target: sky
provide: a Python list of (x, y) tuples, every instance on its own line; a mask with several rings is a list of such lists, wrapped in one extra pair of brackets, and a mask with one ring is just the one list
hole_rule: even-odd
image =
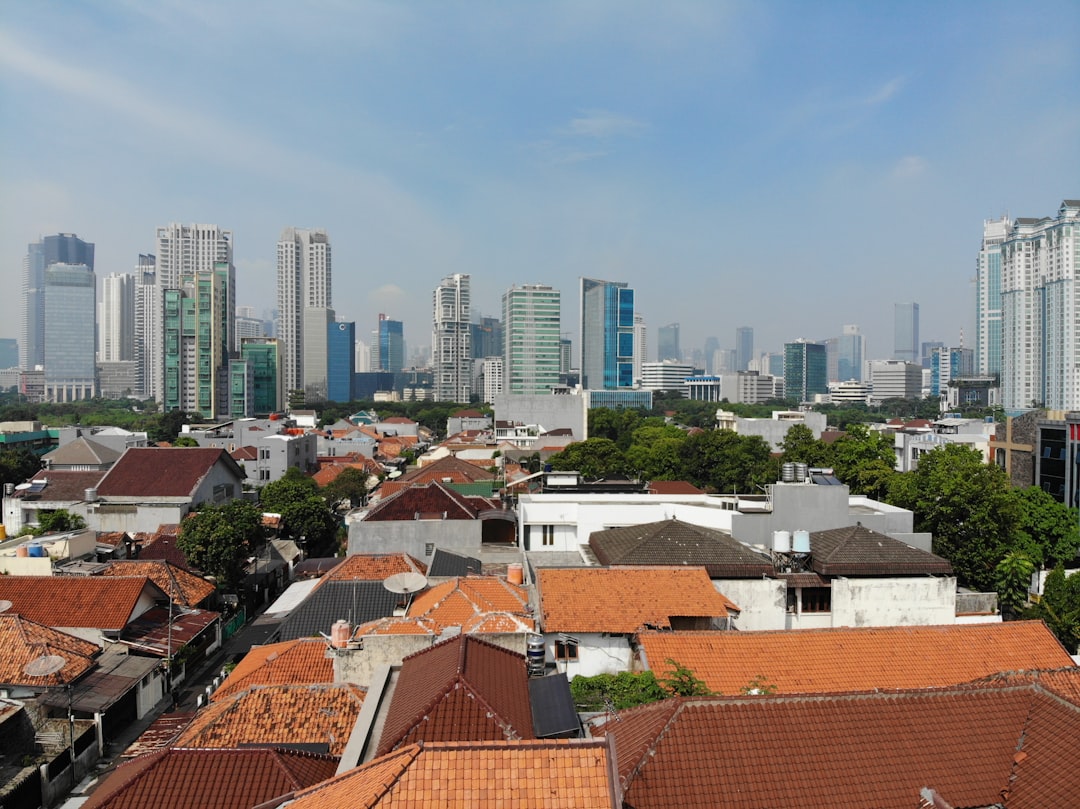
[(892, 356), (894, 302), (919, 302), (922, 339), (974, 346), (974, 269), (984, 219), (1055, 215), (1061, 200), (1080, 198), (1080, 5), (1076, 2), (793, 2), (578, 0), (563, 2), (443, 2), (143, 0), (0, 2), (0, 331), (0, 336), (19, 336), (22, 264), (28, 242), (64, 231), (95, 243), (97, 276), (133, 271), (139, 253), (154, 252), (155, 228), (172, 222), (216, 224), (233, 232), (239, 303), (267, 311), (275, 305), (275, 245), (285, 227), (326, 228), (333, 247), (333, 308), (366, 338), (381, 312), (403, 321), (408, 347), (430, 343), (432, 290), (448, 273), (470, 273), (474, 315), (499, 315), (501, 294), (513, 284), (543, 283), (562, 290), (563, 328), (576, 343), (579, 277), (624, 281), (634, 288), (654, 354), (658, 327), (678, 321), (684, 353), (713, 336), (734, 349), (736, 327), (752, 326), (756, 352), (779, 351), (786, 340), (833, 338), (848, 324), (860, 325), (871, 358)]

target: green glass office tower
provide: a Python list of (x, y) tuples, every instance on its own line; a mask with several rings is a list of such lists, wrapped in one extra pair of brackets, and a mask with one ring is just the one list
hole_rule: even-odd
[(811, 343), (799, 340), (784, 345), (784, 377), (786, 398), (796, 400), (801, 403), (812, 401), (815, 394), (824, 394), (828, 392), (827, 356), (826, 345), (817, 343)]
[(559, 385), (561, 342), (561, 292), (546, 285), (515, 285), (505, 292), (502, 299), (505, 342), (503, 391), (512, 394), (544, 394)]

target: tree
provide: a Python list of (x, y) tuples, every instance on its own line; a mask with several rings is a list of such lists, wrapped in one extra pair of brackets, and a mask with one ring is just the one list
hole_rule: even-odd
[(1048, 567), (1072, 561), (1080, 548), (1080, 530), (1077, 523), (1077, 512), (1056, 500), (1048, 493), (1037, 487), (1027, 487), (1013, 490), (1020, 510), (1020, 530), (1031, 539), (1030, 553), (1034, 562)]
[(262, 519), (258, 507), (246, 500), (235, 499), (220, 505), (209, 505), (190, 515), (181, 524), (177, 545), (196, 568), (217, 578), (219, 585), (228, 590), (234, 590), (241, 581), (245, 559), (252, 554), (263, 536)]
[(1027, 614), (1031, 617), (1041, 618), (1071, 654), (1076, 654), (1080, 643), (1080, 572), (1066, 577), (1063, 566), (1057, 565), (1047, 576), (1039, 603)]
[(65, 509), (58, 509), (38, 513), (38, 530), (34, 532), (39, 534), (55, 533), (79, 530), (86, 527), (86, 521), (79, 515), (71, 513)]
[(833, 442), (831, 464), (837, 478), (848, 485), (852, 494), (862, 495), (879, 500), (887, 496), (889, 483), (895, 472), (895, 454), (891, 438), (883, 432), (871, 430), (863, 424), (851, 424), (845, 434)]
[(615, 674), (601, 674), (589, 677), (577, 676), (570, 681), (570, 690), (577, 710), (583, 712), (596, 712), (613, 709), (619, 710), (665, 699), (670, 695), (658, 682), (654, 674), (648, 671), (640, 673), (622, 672)]
[(1022, 551), (1014, 550), (1006, 553), (995, 569), (995, 581), (1003, 617), (1007, 620), (1019, 615), (1028, 599), (1031, 577), (1036, 568), (1031, 558)]
[(346, 503), (352, 508), (357, 508), (365, 504), (368, 492), (368, 474), (364, 470), (353, 467), (346, 467), (335, 478), (322, 488), (321, 492), (330, 506), (335, 511)]
[(680, 664), (671, 658), (667, 658), (665, 662), (672, 667), (664, 673), (668, 676), (658, 679), (659, 683), (670, 693), (674, 696), (708, 696), (714, 694), (708, 688), (705, 682), (697, 677), (692, 670)]
[(913, 511), (916, 531), (933, 533), (933, 552), (950, 561), (961, 585), (985, 592), (995, 588), (995, 568), (1012, 546), (1019, 529), (1019, 510), (1004, 470), (984, 463), (979, 452), (961, 444), (947, 444), (921, 456), (917, 470), (894, 476), (890, 482), (887, 503)]
[(191, 447), (198, 447), (199, 445), (198, 441), (193, 437), (189, 435), (179, 435), (173, 443), (172, 441), (174, 447), (186, 448)]
[(634, 430), (630, 444), (625, 453), (628, 467), (645, 480), (675, 480), (684, 477), (681, 448), (688, 435), (685, 431), (673, 425), (658, 425), (647, 424)]
[(775, 464), (771, 458), (770, 446), (761, 436), (741, 436), (729, 430), (711, 430), (689, 435), (682, 445), (681, 452), (685, 475), (690, 482), (697, 486), (723, 492), (753, 492), (759, 486), (775, 480)]
[(264, 511), (283, 514), (286, 507), (290, 504), (303, 501), (319, 492), (318, 484), (294, 467), (290, 467), (282, 478), (265, 485), (261, 490), (259, 496), (260, 505)]
[(571, 470), (578, 471), (586, 478), (598, 478), (624, 474), (627, 469), (626, 459), (613, 440), (606, 438), (589, 438), (584, 441), (572, 443), (559, 453), (551, 457), (550, 462), (553, 469), (565, 471)]
[(830, 462), (830, 448), (824, 442), (814, 438), (813, 431), (804, 424), (793, 424), (787, 431), (781, 445), (783, 456), (783, 462), (804, 463), (813, 466), (828, 466)]
[(339, 523), (338, 518), (320, 495), (312, 495), (306, 499), (286, 504), (281, 511), (286, 536), (297, 540), (304, 539), (311, 555), (316, 556), (332, 553)]
[(0, 448), (0, 482), (5, 484), (9, 483), (17, 485), (25, 481), (41, 469), (41, 460), (37, 455), (28, 449), (20, 447)]

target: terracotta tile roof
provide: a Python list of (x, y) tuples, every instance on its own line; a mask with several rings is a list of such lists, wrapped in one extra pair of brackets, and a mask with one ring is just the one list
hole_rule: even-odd
[(568, 569), (543, 568), (538, 571), (538, 585), (541, 598), (542, 623), (545, 632), (592, 632), (633, 633), (645, 627), (669, 628), (673, 617), (719, 618), (727, 616), (729, 609), (738, 610), (732, 602), (716, 591), (704, 568), (636, 567), (632, 568), (590, 568)]
[(353, 809), (381, 807), (406, 807), (420, 809), (619, 809), (618, 791), (610, 776), (610, 749), (603, 740), (566, 740), (427, 743), (407, 746), (299, 794), (288, 809)]
[(121, 753), (121, 759), (130, 759), (169, 747), (182, 730), (195, 718), (195, 712), (173, 712), (163, 714), (153, 721), (145, 731)]
[(960, 689), (789, 698), (749, 697), (738, 699), (675, 699), (625, 711), (593, 733), (614, 735), (626, 805), (639, 809), (716, 806), (721, 795), (724, 808), (739, 809), (791, 806), (827, 809), (838, 807), (917, 807), (921, 788), (931, 787), (954, 807), (1007, 806), (1011, 809), (1074, 805), (1080, 790), (1080, 746), (1063, 740), (1080, 738), (1080, 710), (1034, 686), (1012, 688)]
[(258, 457), (258, 448), (253, 446), (244, 446), (238, 448), (231, 452), (231, 456), (236, 462), (251, 461), (255, 461)]
[(416, 572), (426, 575), (428, 569), (424, 563), (405, 553), (393, 553), (391, 554), (352, 554), (345, 557), (343, 561), (323, 577), (323, 583), (330, 581), (383, 581), (389, 576), (406, 572)]
[(173, 565), (190, 571), (192, 568), (186, 556), (177, 544), (178, 535), (174, 533), (158, 532), (148, 536), (139, 549), (138, 558), (142, 560), (152, 560), (159, 559), (167, 561)]
[(990, 675), (973, 681), (971, 686), (980, 687), (994, 684), (1011, 685), (1036, 683), (1046, 690), (1080, 707), (1080, 667), (1073, 666), (1058, 669), (1009, 672)]
[[(465, 483), (491, 480), (495, 478), (486, 467), (481, 467), (453, 456), (447, 456), (408, 472), (400, 478), (398, 482), (418, 483), (441, 482), (447, 482), (445, 478), (450, 478), (449, 482), (458, 483)], [(492, 462), (488, 460), (486, 466), (490, 466)]]
[(229, 674), (210, 698), (215, 702), (256, 686), (326, 684), (334, 681), (333, 660), (327, 656), (327, 644), (322, 638), (304, 638), (261, 646), (252, 647)]
[(469, 635), (460, 635), (404, 658), (401, 670), (379, 743), (378, 754), (384, 754), (403, 745), (421, 741), (471, 741), (534, 737), (525, 657)]
[(373, 506), (364, 518), (365, 521), (390, 521), (430, 519), (477, 520), (478, 509), (470, 503), (470, 499), (452, 490), (437, 481), (431, 483), (405, 488), (390, 496), (382, 499), (377, 505)]
[(451, 418), (484, 418), (485, 414), (478, 410), (473, 408), (469, 408), (456, 411), (451, 414)]
[(651, 494), (701, 494), (705, 491), (686, 481), (650, 481), (647, 491)]
[[(16, 613), (8, 611), (0, 614), (0, 648), (3, 652), (0, 656), (0, 685), (25, 685), (31, 687), (42, 688), (72, 682), (95, 667), (94, 658), (101, 650), (98, 645), (32, 621)], [(44, 676), (33, 676), (26, 673), (25, 667), (37, 658), (54, 655), (63, 658), (66, 662), (59, 671)]]
[[(529, 612), (529, 592), (524, 586), (512, 584), (500, 578), (479, 576), (456, 577), (417, 594), (414, 598), (408, 611), (410, 617), (424, 617), (432, 621), (441, 629), (456, 626), (466, 631), (492, 613), (514, 617), (530, 629), (535, 625)], [(508, 627), (506, 631), (522, 631), (510, 627), (516, 623), (509, 621), (502, 624)]]
[(712, 578), (760, 578), (774, 573), (774, 565), (769, 557), (748, 547), (724, 532), (672, 519), (663, 521), (593, 532), (589, 539), (589, 546), (601, 565), (687, 565), (704, 567)]
[(644, 632), (639, 638), (645, 658), (653, 668), (670, 658), (693, 670), (714, 693), (738, 694), (753, 678), (763, 675), (779, 694), (837, 692), (949, 686), (1004, 671), (1072, 667), (1072, 659), (1040, 620), (1002, 623), (934, 626), (844, 628), (805, 630), (733, 632)]
[(222, 463), (242, 480), (244, 473), (224, 449), (216, 448), (188, 447), (182, 448), (134, 447), (128, 449), (98, 484), (98, 494), (102, 497), (188, 497), (193, 495), (197, 487), (218, 463)]
[(11, 611), (49, 627), (78, 627), (117, 630), (123, 629), (133, 618), (139, 598), (148, 587), (152, 597), (165, 599), (165, 594), (146, 577), (128, 577), (16, 576), (0, 576), (0, 599), (12, 601)]
[(333, 776), (337, 767), (337, 758), (283, 750), (263, 749), (203, 750), (168, 749), (137, 758), (120, 765), (99, 784), (82, 809), (193, 809), (213, 806), (217, 809), (248, 809), (269, 800), (319, 783)]
[(425, 635), (432, 636), (441, 634), (441, 628), (431, 620), (421, 617), (386, 617), (358, 625), (353, 632), (352, 637), (357, 638), (369, 635)]
[(127, 533), (122, 531), (116, 532), (101, 532), (97, 532), (96, 541), (98, 545), (106, 545), (114, 547), (125, 545), (131, 538)]
[(149, 578), (170, 596), (176, 604), (187, 607), (196, 607), (210, 597), (216, 590), (214, 585), (185, 569), (175, 566), (164, 560), (146, 559), (142, 557), (138, 560), (123, 560), (111, 561), (100, 575), (109, 576), (144, 576)]
[(860, 524), (852, 526), (810, 533), (811, 565), (816, 572), (830, 576), (873, 575), (952, 575), (952, 566), (947, 560), (865, 527)]
[(192, 722), (176, 739), (175, 747), (222, 748), (252, 745), (327, 744), (330, 755), (339, 755), (348, 741), (365, 696), (365, 690), (351, 684), (334, 683), (330, 684), (274, 685), (251, 688), (213, 702), (199, 713)]
[(81, 502), (85, 500), (86, 489), (97, 487), (106, 473), (102, 471), (41, 470), (24, 482), (41, 481), (48, 481), (44, 489), (33, 493), (28, 489), (18, 489), (11, 495), (5, 495), (6, 498), (39, 501), (46, 503), (55, 502)]
[(381, 420), (379, 424), (416, 424), (418, 423), (408, 417), (398, 416), (393, 416)]

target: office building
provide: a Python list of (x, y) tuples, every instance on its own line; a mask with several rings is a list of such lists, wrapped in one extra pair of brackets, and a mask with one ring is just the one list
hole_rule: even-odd
[(44, 237), (38, 242), (29, 244), (23, 265), (22, 292), (23, 307), (19, 341), (22, 354), (20, 366), (28, 371), (44, 365), (45, 349), (44, 321), (45, 309), (45, 270), (53, 264), (83, 265), (93, 272), (94, 268), (94, 244), (83, 241), (74, 234), (58, 234)]
[(135, 277), (131, 274), (112, 273), (103, 280), (98, 322), (98, 355), (101, 362), (115, 362), (130, 361), (134, 359), (135, 323)]
[(96, 278), (94, 272), (86, 264), (70, 264), (55, 262), (46, 267), (44, 274), (44, 347), (45, 397), (47, 401), (68, 402), (96, 397), (97, 393), (95, 351)]
[(828, 390), (826, 346), (822, 344), (798, 340), (784, 345), (784, 368), (785, 394), (786, 398), (801, 402), (813, 402), (815, 394), (825, 394)]
[(473, 359), (481, 359), (494, 356), (504, 356), (504, 330), (502, 321), (498, 318), (487, 316), (478, 316), (475, 322), (471, 323), (471, 347)]
[(535, 284), (520, 286), (515, 285), (504, 292), (502, 299), (504, 335), (505, 342), (502, 392), (514, 395), (540, 394), (549, 392), (559, 386), (561, 343), (561, 292), (549, 286)]
[(736, 328), (735, 343), (735, 371), (748, 371), (750, 362), (753, 357), (753, 328), (746, 326)]
[(434, 376), (434, 396), (436, 401), (468, 402), (471, 398), (472, 362), (473, 358), (471, 341), (472, 327), (470, 314), (471, 300), (469, 275), (459, 273), (444, 277), (433, 293), (432, 365)]
[(1002, 346), (1002, 404), (1007, 411), (1041, 406), (1053, 410), (1080, 411), (1080, 278), (1080, 199), (1063, 201), (1055, 218), (1017, 218), (1010, 226), (1001, 247), (1002, 274), (1001, 295)]
[(569, 374), (572, 368), (572, 341), (567, 338), (560, 338), (560, 377)]
[(937, 347), (932, 350), (930, 361), (931, 380), (930, 387), (930, 396), (940, 396), (946, 394), (950, 381), (955, 379), (972, 376), (974, 372), (974, 350), (970, 348), (958, 347)]
[(642, 364), (652, 359), (648, 349), (648, 330), (644, 316), (635, 311), (633, 321), (633, 332), (634, 354), (632, 365), (632, 378), (635, 385), (640, 383), (642, 372)]
[(919, 321), (919, 304), (913, 303), (894, 303), (894, 348), (893, 359), (909, 362), (920, 362)]
[(160, 287), (156, 284), (156, 257), (151, 254), (140, 254), (134, 274), (135, 288), (134, 358), (136, 365), (136, 389), (139, 395), (145, 398), (157, 398), (156, 393), (160, 388), (163, 371), (162, 328), (163, 300)]
[(707, 376), (715, 373), (714, 358), (714, 352), (720, 348), (719, 340), (714, 335), (706, 338), (704, 345), (704, 363)]
[(626, 283), (580, 278), (580, 329), (582, 386), (587, 389), (614, 390), (632, 387), (634, 383), (635, 343), (635, 308), (634, 291)]
[(400, 373), (405, 368), (405, 348), (402, 321), (390, 319), (387, 315), (380, 313), (378, 317), (377, 348), (377, 370), (394, 373)]
[(477, 394), (483, 402), (491, 403), (495, 401), (495, 397), (505, 393), (505, 366), (504, 357), (494, 356), (479, 360), (480, 369)]
[(680, 362), (682, 358), (679, 336), (680, 327), (679, 323), (672, 323), (658, 328), (658, 345), (657, 360), (661, 362), (668, 360)]
[(983, 224), (983, 237), (977, 259), (976, 272), (976, 335), (975, 360), (977, 372), (983, 375), (1000, 375), (1002, 367), (1002, 350), (1001, 293), (1002, 272), (1001, 247), (1010, 229), (1009, 219), (1004, 216), (996, 220), (985, 220)]
[(837, 370), (836, 381), (843, 382), (852, 381), (861, 382), (863, 377), (863, 364), (865, 356), (865, 338), (860, 332), (858, 325), (851, 324), (842, 326), (842, 333), (837, 341)]
[(327, 333), (327, 365), (326, 400), (332, 402), (348, 402), (352, 400), (352, 384), (355, 371), (355, 322), (337, 322), (329, 323)]
[(870, 366), (871, 400), (875, 403), (894, 398), (917, 399), (922, 397), (922, 366), (918, 363), (899, 360), (872, 360)]
[(284, 402), (284, 392), (279, 371), (279, 341), (274, 338), (247, 338), (242, 341), (240, 356), (250, 369), (252, 386), (249, 396), (255, 416), (267, 416), (282, 409)]
[[(304, 390), (318, 400), (325, 395), (327, 326), (335, 321), (332, 310), (331, 245), (326, 231), (321, 229), (285, 228), (277, 244), (277, 334), (281, 349), (281, 373), (286, 391)], [(314, 363), (313, 368), (305, 369), (306, 357)], [(313, 344), (305, 344), (309, 337)]]
[(247, 306), (242, 306), (237, 309), (235, 320), (234, 331), (236, 344), (235, 350), (239, 355), (244, 339), (267, 337), (266, 321), (255, 316), (253, 307)]
[(675, 392), (683, 396), (687, 395), (687, 379), (694, 375), (694, 369), (692, 365), (672, 360), (667, 360), (659, 362), (647, 362), (642, 364), (642, 371), (641, 388), (646, 390)]

